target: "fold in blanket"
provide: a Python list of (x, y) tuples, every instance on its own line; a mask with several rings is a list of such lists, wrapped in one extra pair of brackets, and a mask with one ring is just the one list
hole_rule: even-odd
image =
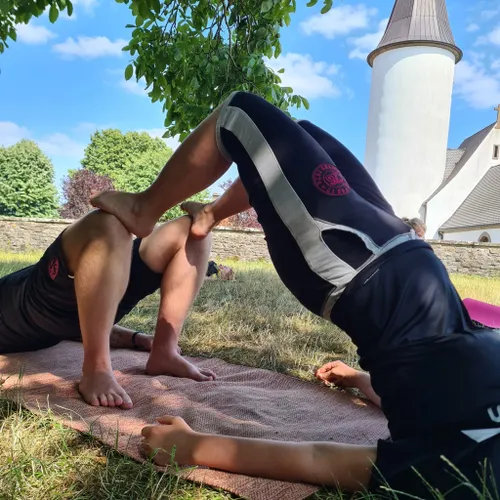
[[(191, 359), (200, 366), (214, 370), (219, 378), (215, 381), (202, 383), (165, 376), (150, 377), (145, 374), (144, 369), (148, 353), (126, 350), (112, 350), (112, 361), (118, 382), (125, 388), (134, 401), (134, 408), (130, 410), (91, 407), (80, 399), (76, 386), (80, 376), (83, 351), (80, 343), (63, 342), (55, 347), (41, 351), (0, 356), (0, 373), (3, 377), (11, 375), (4, 384), (3, 397), (17, 397), (18, 373), (23, 372), (21, 386), (23, 405), (34, 412), (44, 411), (49, 405), (56, 419), (78, 430), (91, 433), (99, 440), (138, 460), (142, 460), (138, 449), (141, 427), (153, 423), (156, 417), (168, 414), (182, 416), (196, 431), (256, 438), (296, 441), (336, 441), (355, 444), (375, 444), (377, 440), (388, 436), (387, 423), (380, 410), (370, 404), (351, 395), (269, 371), (232, 365), (217, 359)], [(317, 487), (249, 477), (201, 468), (190, 469), (180, 473), (183, 477), (231, 492), (239, 496), (253, 500), (300, 500), (317, 491)]]

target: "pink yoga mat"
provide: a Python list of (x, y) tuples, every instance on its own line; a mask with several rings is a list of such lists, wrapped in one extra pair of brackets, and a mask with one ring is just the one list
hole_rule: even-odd
[[(143, 460), (139, 453), (140, 433), (143, 426), (154, 422), (155, 417), (169, 414), (182, 416), (195, 429), (201, 432), (290, 441), (335, 441), (354, 444), (376, 444), (377, 440), (388, 437), (387, 423), (381, 411), (369, 403), (352, 395), (270, 371), (233, 365), (217, 359), (195, 358), (191, 360), (201, 367), (213, 369), (219, 377), (216, 381), (199, 383), (189, 380), (164, 376), (150, 377), (143, 372), (148, 353), (128, 350), (113, 350), (111, 356), (117, 379), (127, 390), (135, 402), (134, 409), (127, 411), (116, 409), (90, 407), (78, 395), (76, 385), (81, 373), (82, 345), (74, 342), (63, 342), (57, 346), (40, 351), (0, 356), (0, 374), (5, 380), (1, 396), (16, 400), (20, 397), (25, 407), (35, 412), (45, 411), (50, 406), (54, 418), (78, 430), (91, 433), (99, 440), (138, 460)], [(318, 488), (311, 485), (281, 482), (201, 468), (181, 470), (182, 477), (211, 486), (224, 489), (249, 500), (301, 500), (316, 492)], [(22, 381), (17, 377), (23, 372)]]
[(467, 298), (463, 300), (463, 302), (469, 313), (471, 319), (491, 328), (500, 328), (500, 307), (473, 299)]

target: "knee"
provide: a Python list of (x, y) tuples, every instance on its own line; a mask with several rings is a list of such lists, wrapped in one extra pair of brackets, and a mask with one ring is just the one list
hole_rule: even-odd
[(100, 239), (108, 242), (111, 244), (123, 244), (132, 240), (132, 235), (126, 228), (118, 218), (113, 215), (100, 210), (98, 210), (89, 214), (88, 227), (88, 237), (93, 240)]
[(212, 247), (213, 237), (211, 232), (207, 236), (201, 239), (199, 238), (195, 238), (190, 235), (186, 242), (186, 249), (187, 253), (195, 254), (207, 259)]

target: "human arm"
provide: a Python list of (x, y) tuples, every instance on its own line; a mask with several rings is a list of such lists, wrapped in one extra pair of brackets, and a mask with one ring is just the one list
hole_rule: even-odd
[(200, 465), (230, 472), (285, 481), (308, 483), (327, 486), (336, 486), (353, 491), (367, 487), (370, 480), (372, 465), (376, 457), (376, 448), (372, 446), (364, 446), (325, 442), (286, 442), (205, 434), (193, 431), (182, 418), (168, 416), (158, 419), (159, 425), (145, 427), (142, 432), (143, 438), (142, 451), (160, 465), (170, 465), (172, 450), (176, 449), (173, 461), (181, 465)]

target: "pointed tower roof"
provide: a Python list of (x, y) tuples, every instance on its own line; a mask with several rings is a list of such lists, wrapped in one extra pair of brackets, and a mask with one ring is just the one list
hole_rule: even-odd
[(367, 61), (371, 67), (376, 56), (385, 51), (401, 46), (414, 46), (419, 45), (444, 47), (454, 54), (457, 63), (461, 60), (463, 52), (456, 46), (449, 22), (445, 0), (396, 0), (385, 32), (377, 48), (368, 55)]

